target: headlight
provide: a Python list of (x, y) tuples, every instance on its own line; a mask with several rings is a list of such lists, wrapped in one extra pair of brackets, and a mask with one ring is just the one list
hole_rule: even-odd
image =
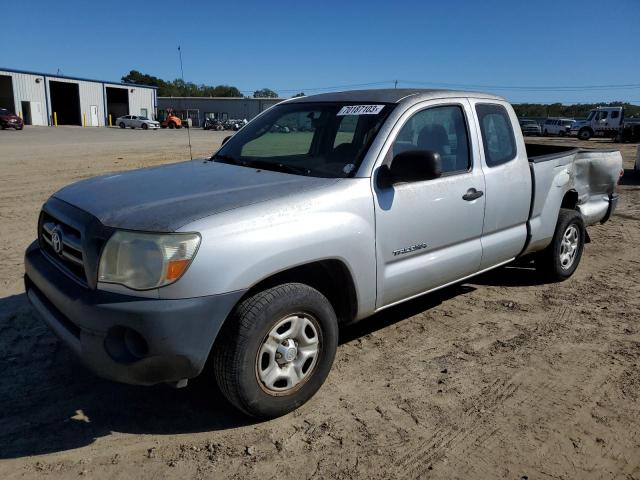
[(170, 284), (178, 280), (186, 270), (194, 257), (200, 242), (200, 236), (196, 233), (164, 234), (142, 233), (126, 231), (118, 231), (111, 236), (104, 248), (100, 259), (98, 277), (100, 282), (121, 284), (130, 288), (138, 290), (143, 290), (156, 288)]

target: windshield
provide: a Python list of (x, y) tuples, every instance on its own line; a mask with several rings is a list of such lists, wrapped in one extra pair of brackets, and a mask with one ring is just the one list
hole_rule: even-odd
[(333, 103), (294, 103), (275, 106), (245, 126), (226, 143), (210, 160), (226, 163), (303, 175), (333, 178), (349, 177), (354, 174), (381, 126), (393, 108), (390, 104), (365, 105), (350, 103)]
[(136, 117), (140, 120), (150, 120), (146, 117), (144, 116), (143, 116)]
[(8, 110), (4, 108), (0, 108), (0, 115), (11, 115), (11, 112)]
[(586, 120), (588, 121), (592, 120), (595, 115), (597, 111), (595, 110), (591, 110)]

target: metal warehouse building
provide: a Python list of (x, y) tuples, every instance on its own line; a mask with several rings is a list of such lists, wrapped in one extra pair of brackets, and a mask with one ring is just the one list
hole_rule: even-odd
[(21, 116), (27, 125), (53, 125), (56, 120), (58, 125), (109, 126), (109, 114), (114, 122), (117, 117), (130, 114), (153, 117), (156, 108), (157, 94), (156, 87), (88, 79), (0, 68), (0, 106), (10, 110)]
[(250, 120), (266, 109), (284, 100), (280, 98), (241, 98), (219, 97), (158, 97), (158, 119), (165, 119), (167, 109), (172, 109), (181, 119), (191, 118), (193, 126), (201, 126), (206, 118), (214, 118), (223, 121), (230, 119), (245, 119)]

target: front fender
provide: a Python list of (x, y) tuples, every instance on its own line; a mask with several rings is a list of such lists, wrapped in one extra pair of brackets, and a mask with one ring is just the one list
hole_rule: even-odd
[(369, 178), (341, 179), (324, 188), (229, 211), (197, 221), (183, 227), (181, 231), (198, 231), (203, 239), (196, 257), (183, 278), (171, 286), (160, 289), (161, 298), (179, 298), (209, 295), (248, 289), (262, 280), (284, 270), (316, 261), (334, 259), (343, 262), (352, 275), (358, 300), (358, 312), (373, 312), (375, 307), (376, 279), (374, 212)]

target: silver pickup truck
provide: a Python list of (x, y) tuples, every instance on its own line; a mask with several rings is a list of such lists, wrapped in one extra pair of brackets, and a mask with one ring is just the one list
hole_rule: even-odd
[(622, 166), (621, 154), (614, 151), (585, 151), (563, 146), (525, 145), (512, 107), (499, 96), (468, 92), (393, 89), (333, 93), (288, 100), (267, 110), (226, 141), (210, 159), (113, 174), (82, 181), (59, 190), (42, 206), (37, 238), (25, 253), (25, 290), (34, 308), (51, 328), (96, 374), (122, 382), (144, 385), (167, 383), (180, 387), (204, 371), (214, 379), (229, 402), (256, 418), (283, 415), (307, 401), (327, 378), (337, 349), (339, 326), (368, 318), (374, 313), (529, 255), (552, 282), (569, 278), (578, 266), (587, 236), (585, 226), (608, 220), (617, 203), (616, 187)]

